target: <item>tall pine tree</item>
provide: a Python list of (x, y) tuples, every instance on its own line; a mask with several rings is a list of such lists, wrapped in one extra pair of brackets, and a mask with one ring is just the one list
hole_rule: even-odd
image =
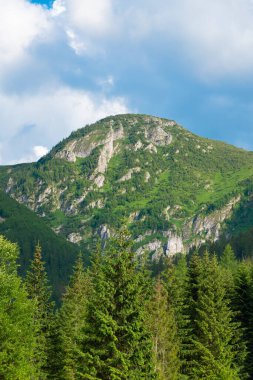
[(233, 306), (237, 313), (237, 319), (241, 324), (243, 328), (243, 337), (247, 347), (247, 356), (245, 364), (245, 372), (249, 374), (249, 379), (253, 379), (253, 363), (252, 359), (253, 355), (253, 265), (250, 263), (244, 262), (239, 265), (238, 273), (236, 277), (235, 286), (235, 295), (233, 299)]
[(152, 357), (152, 342), (145, 323), (145, 300), (140, 275), (137, 271), (134, 254), (131, 250), (126, 234), (122, 232), (119, 238), (111, 240), (104, 252), (98, 253), (93, 266), (93, 290), (88, 307), (87, 324), (85, 331), (85, 338), (83, 343), (84, 355), (83, 365), (80, 369), (80, 378), (95, 380), (147, 380), (156, 378)]
[(192, 300), (193, 333), (192, 340), (192, 357), (191, 366), (189, 366), (190, 374), (190, 379), (195, 380), (203, 379), (210, 380), (220, 379), (223, 380), (238, 380), (243, 378), (243, 370), (241, 367), (242, 361), (245, 356), (245, 348), (240, 340), (241, 336), (239, 323), (234, 322), (235, 315), (229, 306), (229, 302), (226, 296), (226, 289), (220, 268), (217, 260), (215, 256), (212, 257), (206, 252), (202, 259), (194, 258), (191, 269), (193, 295)]
[(153, 342), (153, 348), (157, 375), (160, 380), (175, 380), (179, 378), (180, 363), (179, 356), (179, 340), (174, 310), (172, 305), (168, 299), (168, 294), (159, 276), (155, 284), (153, 294), (147, 308), (148, 314), (148, 325), (152, 334)]
[(82, 361), (82, 343), (83, 331), (86, 325), (87, 309), (87, 304), (91, 289), (91, 282), (88, 273), (84, 271), (82, 258), (79, 256), (74, 267), (74, 271), (69, 284), (63, 296), (62, 305), (58, 315), (58, 321), (60, 336), (60, 340), (61, 368), (59, 378), (66, 380), (79, 379), (78, 374)]
[(182, 254), (175, 264), (171, 259), (167, 260), (167, 266), (163, 274), (164, 279), (164, 283), (168, 293), (168, 298), (169, 304), (174, 310), (179, 346), (180, 372), (180, 379), (183, 379), (188, 371), (189, 362), (188, 362), (191, 344), (190, 343), (191, 337), (190, 314), (190, 306), (189, 301), (190, 297), (189, 288), (189, 277), (186, 257)]
[(16, 262), (18, 255), (18, 250), (16, 245), (9, 242), (4, 237), (0, 236), (0, 378), (3, 380), (30, 380), (39, 379), (39, 373), (35, 364), (34, 360), (36, 345), (36, 341), (35, 336), (37, 328), (33, 318), (35, 310), (33, 302), (29, 300), (26, 290), (17, 274), (17, 266)]
[(34, 319), (37, 326), (37, 334), (36, 338), (37, 342), (36, 359), (37, 366), (40, 368), (41, 374), (41, 379), (48, 378), (50, 373), (50, 361), (52, 358), (51, 352), (52, 348), (52, 340), (54, 320), (53, 309), (53, 303), (51, 300), (51, 291), (48, 282), (44, 263), (42, 260), (41, 248), (39, 244), (35, 248), (34, 258), (28, 271), (26, 277), (26, 286), (29, 298), (35, 302), (36, 308), (34, 316)]

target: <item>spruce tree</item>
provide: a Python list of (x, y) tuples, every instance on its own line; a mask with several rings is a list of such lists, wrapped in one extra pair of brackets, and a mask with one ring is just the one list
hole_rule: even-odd
[(189, 286), (189, 277), (186, 257), (182, 254), (175, 264), (172, 260), (167, 260), (167, 267), (163, 273), (164, 283), (168, 293), (168, 300), (169, 306), (174, 310), (179, 346), (180, 372), (180, 379), (184, 377), (188, 370), (188, 361), (191, 344), (190, 343), (191, 337), (190, 314), (190, 305), (189, 301), (190, 297)]
[(154, 355), (157, 375), (160, 380), (174, 380), (178, 379), (180, 366), (179, 355), (179, 341), (174, 310), (172, 304), (168, 302), (168, 294), (159, 276), (155, 284), (153, 295), (148, 305), (147, 312), (148, 310), (148, 325), (152, 334)]
[(34, 363), (34, 358), (36, 346), (36, 341), (35, 337), (36, 329), (36, 325), (33, 317), (35, 310), (33, 302), (29, 299), (25, 288), (21, 280), (17, 274), (17, 266), (16, 262), (18, 255), (18, 250), (16, 245), (9, 242), (4, 237), (0, 236), (0, 378), (3, 380), (30, 380), (39, 379), (39, 374)]
[(223, 252), (220, 258), (220, 264), (224, 281), (225, 287), (226, 285), (227, 294), (228, 298), (232, 301), (232, 300), (235, 296), (235, 281), (238, 269), (238, 263), (235, 256), (234, 251), (233, 251), (231, 246), (228, 244)]
[(230, 244), (227, 244), (222, 254), (220, 259), (221, 267), (223, 267), (225, 269), (229, 270), (233, 273), (237, 272), (238, 264), (238, 263), (236, 259), (235, 254)]
[(251, 263), (244, 262), (240, 264), (236, 278), (235, 285), (235, 296), (233, 300), (233, 306), (237, 313), (237, 319), (241, 324), (243, 328), (243, 337), (246, 344), (247, 350), (247, 355), (245, 363), (245, 372), (249, 374), (249, 379), (253, 379), (253, 363), (252, 359), (253, 353), (253, 267)]
[(53, 330), (54, 326), (53, 303), (51, 300), (51, 292), (50, 287), (48, 284), (47, 276), (44, 263), (42, 260), (41, 248), (38, 243), (35, 249), (34, 258), (28, 271), (26, 277), (26, 286), (29, 298), (35, 302), (36, 308), (34, 316), (34, 320), (37, 326), (37, 334), (36, 338), (37, 342), (36, 358), (36, 362), (41, 371), (41, 379), (48, 378), (50, 377), (50, 362), (52, 358), (52, 339), (54, 332)]
[(194, 310), (193, 316), (192, 356), (191, 367), (189, 365), (190, 379), (195, 380), (203, 379), (212, 380), (218, 379), (231, 380), (243, 379), (243, 369), (240, 367), (245, 356), (245, 348), (241, 341), (240, 323), (234, 322), (235, 316), (233, 312), (229, 306), (229, 302), (226, 296), (226, 289), (222, 275), (215, 256), (211, 257), (206, 252), (202, 260), (195, 257), (191, 270), (191, 275), (194, 280), (193, 285), (192, 310)]
[(152, 342), (145, 323), (145, 300), (140, 275), (137, 271), (134, 255), (129, 244), (129, 240), (123, 231), (119, 237), (111, 240), (107, 245), (105, 251), (97, 254), (93, 266), (93, 289), (88, 307), (87, 320), (87, 326), (84, 331), (85, 335), (83, 343), (84, 356), (83, 365), (80, 369), (80, 378), (95, 380), (146, 380), (156, 378), (152, 357)]
[(60, 373), (59, 378), (66, 380), (78, 379), (78, 368), (80, 367), (82, 360), (82, 335), (86, 324), (87, 304), (91, 286), (91, 282), (88, 274), (84, 271), (82, 258), (79, 256), (75, 264), (73, 274), (70, 280), (70, 282), (63, 296), (62, 305), (58, 315), (58, 321), (60, 337), (61, 370)]

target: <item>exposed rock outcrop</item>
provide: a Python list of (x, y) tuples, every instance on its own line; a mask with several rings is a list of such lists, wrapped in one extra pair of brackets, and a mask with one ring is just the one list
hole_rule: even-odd
[(146, 252), (153, 252), (153, 258), (160, 256), (163, 254), (163, 249), (161, 241), (160, 241), (156, 239), (153, 241), (148, 243), (141, 247), (136, 251), (137, 255), (141, 255)]
[(104, 139), (102, 135), (100, 139), (96, 138), (93, 131), (84, 137), (69, 142), (63, 149), (56, 153), (55, 157), (57, 158), (64, 159), (70, 162), (75, 162), (77, 158), (84, 158), (89, 156), (96, 147), (103, 146), (99, 160), (98, 168), (98, 172), (103, 173), (105, 172), (108, 162), (113, 154), (114, 148), (113, 143), (117, 140), (123, 138), (124, 134), (123, 128), (115, 130), (111, 127), (109, 132)]
[(137, 167), (129, 169), (129, 171), (122, 177), (118, 180), (118, 182), (122, 182), (127, 181), (131, 179), (133, 173), (138, 173), (142, 170), (141, 169), (140, 167)]
[(104, 225), (100, 226), (100, 227), (97, 232), (98, 232), (98, 234), (102, 240), (106, 240), (106, 239), (110, 238), (111, 234), (111, 232), (107, 225)]
[(168, 256), (173, 256), (178, 253), (185, 253), (185, 248), (182, 237), (171, 231), (168, 231), (168, 240), (166, 245), (165, 246), (165, 254)]
[(80, 233), (72, 233), (68, 236), (68, 240), (73, 243), (77, 243), (76, 244), (83, 240), (82, 235), (81, 237)]
[(168, 145), (172, 143), (172, 135), (169, 133), (165, 132), (163, 128), (159, 126), (155, 128), (145, 128), (145, 138), (151, 143), (158, 146), (163, 146)]

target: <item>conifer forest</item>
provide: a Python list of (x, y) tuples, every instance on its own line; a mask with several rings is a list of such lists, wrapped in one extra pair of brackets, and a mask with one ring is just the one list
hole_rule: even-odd
[(229, 244), (221, 254), (192, 252), (190, 256), (178, 255), (172, 259), (166, 258), (154, 264), (145, 254), (138, 258), (132, 249), (131, 235), (122, 228), (105, 246), (97, 245), (92, 254), (91, 265), (84, 269), (82, 255), (77, 256), (69, 283), (65, 289), (60, 301), (53, 302), (43, 259), (43, 247), (37, 244), (31, 264), (24, 280), (17, 274), (18, 247), (4, 237), (0, 237), (0, 377), (4, 380), (52, 379), (127, 380), (151, 379), (168, 380), (190, 379), (226, 380), (253, 379), (253, 265), (251, 260), (237, 260)]

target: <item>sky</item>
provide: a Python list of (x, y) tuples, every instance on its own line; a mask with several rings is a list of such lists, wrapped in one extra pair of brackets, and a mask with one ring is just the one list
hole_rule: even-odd
[(253, 0), (101, 0), (55, 0), (48, 1), (0, 0), (0, 165), (35, 161), (73, 131), (108, 115), (127, 113), (149, 114), (175, 120), (186, 128), (199, 135), (224, 141), (253, 151)]

